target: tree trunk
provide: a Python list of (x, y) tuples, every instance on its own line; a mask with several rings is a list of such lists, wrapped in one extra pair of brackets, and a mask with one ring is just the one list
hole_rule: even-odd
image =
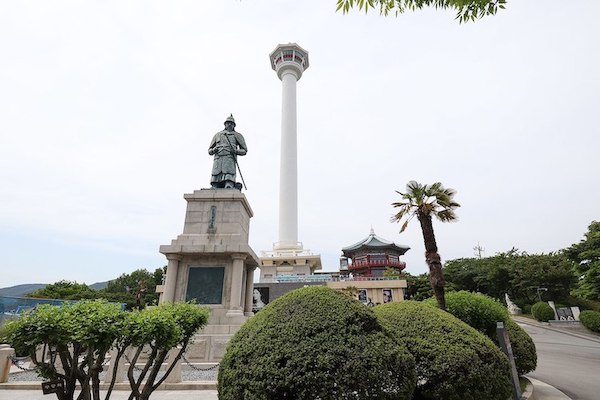
[(445, 300), (444, 296), (445, 292), (444, 288), (445, 284), (442, 268), (441, 259), (439, 255), (432, 223), (431, 215), (424, 214), (419, 211), (417, 214), (421, 227), (423, 235), (425, 248), (425, 259), (430, 271), (429, 278), (439, 309), (446, 310)]

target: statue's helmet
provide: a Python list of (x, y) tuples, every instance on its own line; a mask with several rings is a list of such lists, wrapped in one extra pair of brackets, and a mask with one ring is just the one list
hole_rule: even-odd
[(235, 120), (232, 114), (230, 114), (230, 115), (225, 121), (225, 125), (228, 121), (229, 122), (233, 123), (234, 127), (236, 126)]

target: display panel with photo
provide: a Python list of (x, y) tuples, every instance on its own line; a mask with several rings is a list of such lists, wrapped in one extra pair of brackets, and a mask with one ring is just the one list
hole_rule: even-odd
[(383, 289), (383, 303), (388, 303), (393, 301), (392, 292), (392, 290), (390, 289)]
[(367, 290), (365, 289), (359, 289), (358, 294), (358, 300), (364, 303), (367, 303), (368, 301)]
[(256, 312), (263, 308), (265, 305), (269, 303), (269, 287), (255, 287), (253, 290), (253, 304), (252, 308), (253, 312)]

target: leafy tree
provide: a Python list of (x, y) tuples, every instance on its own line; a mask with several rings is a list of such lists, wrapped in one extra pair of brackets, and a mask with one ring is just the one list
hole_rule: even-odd
[(156, 285), (161, 284), (164, 268), (158, 268), (152, 273), (144, 269), (139, 269), (129, 274), (125, 273), (113, 280), (109, 281), (107, 287), (101, 290), (103, 296), (112, 301), (117, 301), (126, 304), (126, 309), (143, 308), (147, 305), (158, 303), (158, 295), (156, 292)]
[[(72, 400), (78, 386), (80, 390), (77, 400), (100, 400), (100, 375), (106, 354), (113, 345), (118, 350), (116, 359), (110, 361), (117, 364), (129, 346), (135, 347), (136, 351), (129, 368), (128, 375), (132, 391), (130, 399), (147, 400), (151, 394), (167, 377), (181, 357), (194, 333), (207, 323), (208, 310), (189, 303), (168, 304), (129, 313), (122, 311), (119, 304), (108, 303), (104, 300), (87, 300), (60, 306), (40, 305), (34, 311), (25, 314), (19, 319), (8, 323), (1, 339), (11, 344), (17, 353), (29, 355), (39, 375), (51, 379), (59, 378), (65, 380), (65, 400)], [(133, 371), (143, 347), (151, 350), (140, 377), (134, 378)], [(167, 370), (161, 379), (156, 379), (169, 350), (177, 346), (178, 350), (167, 366)], [(115, 368), (105, 399), (109, 399), (115, 382), (117, 369)], [(36, 351), (41, 348), (41, 358)]]
[(585, 235), (584, 239), (564, 250), (565, 256), (576, 264), (574, 269), (579, 278), (579, 284), (578, 288), (574, 290), (574, 294), (588, 300), (600, 301), (600, 222), (594, 221), (588, 226), (588, 231)]
[(530, 255), (526, 254), (516, 258), (516, 264), (512, 266), (510, 271), (511, 279), (511, 286), (516, 298), (525, 299), (531, 304), (539, 298), (538, 288), (546, 288), (545, 293), (548, 299), (556, 301), (566, 301), (571, 290), (576, 285), (576, 277), (573, 272), (573, 263), (566, 259), (563, 254), (557, 253), (548, 253), (550, 254)]
[[(8, 323), (6, 340), (14, 347), (17, 353), (29, 355), (39, 375), (48, 379), (63, 379), (65, 383), (65, 399), (73, 399), (78, 382), (81, 388), (80, 399), (99, 399), (99, 376), (105, 356), (115, 339), (120, 335), (124, 314), (120, 309), (119, 305), (107, 303), (101, 300), (66, 303), (59, 307), (48, 305), (40, 305), (32, 312), (24, 314), (20, 319)], [(36, 351), (40, 347), (42, 348), (41, 358)], [(56, 367), (57, 361), (62, 368)]]
[(453, 9), (457, 11), (456, 18), (461, 22), (478, 19), (488, 15), (494, 15), (499, 9), (505, 9), (506, 0), (337, 0), (337, 10), (342, 10), (345, 14), (351, 9), (355, 7), (366, 12), (370, 9), (379, 9), (380, 14), (386, 16), (393, 12), (397, 15), (407, 10), (415, 11), (414, 10), (432, 6), (438, 9)]
[[(128, 347), (136, 348), (127, 373), (128, 378), (132, 391), (129, 399), (147, 400), (154, 391), (163, 383), (184, 354), (195, 333), (207, 323), (209, 315), (209, 310), (190, 303), (165, 303), (155, 307), (151, 307), (129, 313), (123, 328), (124, 334), (118, 338), (115, 345), (117, 349), (116, 362), (123, 356)], [(149, 348), (150, 351), (139, 375), (135, 376), (135, 369), (144, 348)], [(173, 357), (169, 357), (164, 375), (159, 378), (158, 374), (166, 361), (169, 351), (177, 346), (177, 350)], [(115, 381), (116, 371), (115, 367), (111, 383)]]
[(453, 283), (457, 289), (483, 293), (498, 299), (504, 299), (504, 294), (508, 293), (513, 300), (527, 304), (531, 304), (538, 300), (538, 288), (545, 288), (544, 296), (554, 300), (568, 302), (569, 293), (576, 283), (576, 278), (572, 271), (573, 264), (560, 253), (530, 255), (514, 248), (507, 252), (484, 258), (464, 258), (446, 261), (444, 268), (445, 278), (449, 283)]
[(28, 297), (70, 300), (91, 299), (95, 299), (99, 297), (99, 291), (96, 290), (89, 287), (85, 284), (80, 284), (73, 281), (62, 280), (53, 284), (50, 284), (45, 287), (27, 295)]
[(28, 295), (28, 297), (70, 300), (95, 299), (102, 298), (112, 302), (124, 303), (129, 310), (135, 308), (141, 309), (147, 305), (158, 304), (158, 295), (156, 292), (156, 285), (161, 284), (163, 274), (166, 268), (162, 268), (158, 268), (152, 273), (144, 269), (139, 269), (129, 274), (125, 273), (115, 279), (108, 282), (107, 287), (101, 290), (96, 290), (86, 285), (75, 282), (64, 280), (51, 284)]
[(429, 281), (428, 274), (413, 275), (406, 273), (407, 286), (406, 291), (406, 299), (410, 300), (421, 301), (433, 297), (433, 291), (431, 285)]
[(359, 290), (358, 289), (356, 286), (348, 286), (345, 288), (341, 289), (341, 293), (343, 293), (354, 299), (356, 299), (358, 295)]
[(383, 272), (383, 277), (388, 278), (394, 279), (398, 279), (402, 277), (402, 273), (398, 270), (394, 268), (390, 267), (386, 267), (386, 268)]
[(452, 199), (456, 192), (452, 189), (446, 188), (439, 182), (423, 185), (411, 180), (407, 185), (405, 193), (397, 191), (402, 197), (402, 201), (392, 203), (393, 208), (399, 208), (398, 212), (392, 217), (392, 221), (399, 222), (406, 218), (399, 233), (404, 231), (412, 218), (416, 216), (420, 223), (423, 235), (425, 247), (425, 259), (430, 271), (429, 278), (431, 285), (440, 309), (445, 310), (444, 287), (445, 283), (442, 268), (441, 259), (439, 255), (432, 222), (432, 215), (443, 222), (456, 221), (457, 217), (454, 210), (461, 206)]

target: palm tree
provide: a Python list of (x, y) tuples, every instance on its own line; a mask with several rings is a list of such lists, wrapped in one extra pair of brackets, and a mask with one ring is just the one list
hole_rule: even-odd
[(456, 192), (452, 189), (446, 188), (439, 182), (428, 185), (423, 185), (411, 180), (407, 185), (405, 193), (395, 191), (402, 196), (402, 201), (392, 203), (392, 207), (400, 209), (392, 218), (392, 222), (399, 222), (406, 217), (400, 231), (401, 234), (406, 228), (410, 220), (416, 215), (420, 223), (423, 235), (425, 247), (425, 259), (430, 271), (429, 279), (440, 309), (445, 310), (444, 288), (445, 284), (440, 256), (438, 250), (432, 223), (432, 215), (444, 223), (458, 220), (454, 210), (461, 205), (452, 200)]

